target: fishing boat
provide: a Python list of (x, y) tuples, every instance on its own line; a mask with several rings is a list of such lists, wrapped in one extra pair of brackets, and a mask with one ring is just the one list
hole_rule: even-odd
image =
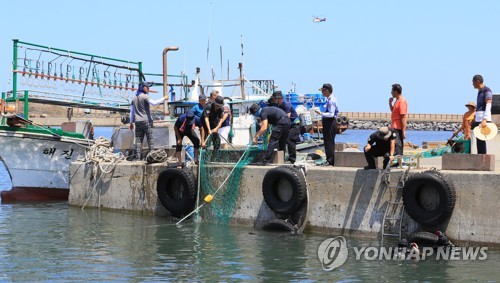
[[(13, 40), (14, 50), (12, 74), (12, 90), (2, 93), (0, 104), (1, 121), (0, 126), (0, 159), (4, 164), (12, 181), (12, 189), (1, 192), (2, 202), (27, 201), (67, 200), (69, 193), (69, 164), (84, 156), (86, 149), (93, 145), (93, 127), (91, 121), (71, 121), (74, 108), (94, 109), (104, 111), (129, 111), (129, 97), (139, 79), (141, 64), (124, 60), (116, 59)], [(52, 128), (35, 123), (29, 119), (30, 115), (29, 110), (30, 103), (67, 107), (68, 121), (62, 123), (60, 128)], [(125, 63), (124, 67), (118, 64)]]

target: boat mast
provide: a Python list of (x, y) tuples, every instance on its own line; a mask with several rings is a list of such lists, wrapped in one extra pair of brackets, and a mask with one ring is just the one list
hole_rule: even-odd
[(240, 78), (241, 96), (244, 101), (246, 99), (245, 88), (245, 81), (243, 69), (244, 61), (244, 54), (243, 41), (243, 37), (241, 34), (241, 47), (242, 57), (242, 61), (239, 65), (238, 69), (240, 70)]

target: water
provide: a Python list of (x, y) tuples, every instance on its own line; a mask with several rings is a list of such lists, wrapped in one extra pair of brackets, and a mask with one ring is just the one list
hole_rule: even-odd
[[(324, 271), (317, 257), (317, 247), (328, 236), (311, 234), (295, 235), (259, 231), (249, 228), (208, 224), (187, 223), (179, 227), (163, 218), (127, 214), (107, 211), (87, 210), (68, 206), (64, 202), (43, 204), (1, 204), (0, 209), (0, 281), (120, 281), (144, 282), (163, 281), (240, 281), (245, 282), (268, 281), (272, 282), (293, 281), (321, 282), (330, 281), (422, 281), (460, 281), (464, 280), (493, 281), (500, 279), (499, 264), (500, 252), (489, 250), (487, 261), (437, 261), (433, 260), (417, 261), (356, 261), (352, 248), (346, 263), (338, 269), (330, 272)], [(348, 246), (378, 246), (379, 242), (374, 239), (348, 239)]]
[[(486, 261), (357, 261), (351, 247), (348, 261), (338, 269), (328, 272), (323, 270), (317, 255), (317, 247), (329, 236), (316, 234), (294, 235), (258, 231), (250, 228), (187, 222), (181, 226), (176, 226), (167, 219), (114, 212), (70, 207), (65, 203), (47, 203), (43, 204), (0, 204), (0, 281), (120, 281), (145, 282), (168, 281), (231, 281), (252, 282), (269, 281), (273, 282), (292, 281), (318, 282), (333, 281), (370, 281), (374, 282), (413, 281), (497, 281), (500, 276), (500, 251), (490, 249)], [(408, 132), (410, 140), (416, 144), (424, 140), (444, 140), (450, 135), (446, 132)], [(337, 141), (363, 143), (372, 131), (351, 131), (337, 137)], [(370, 246), (381, 246), (377, 239), (347, 238), (349, 247)], [(10, 182), (7, 173), (0, 162), (0, 189), (10, 188)], [(96, 135), (110, 136), (113, 130), (109, 128), (96, 128)]]

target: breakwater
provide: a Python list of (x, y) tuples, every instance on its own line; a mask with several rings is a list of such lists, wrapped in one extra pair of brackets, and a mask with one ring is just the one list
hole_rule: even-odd
[[(447, 122), (425, 121), (409, 121), (407, 125), (408, 130), (434, 131), (453, 131), (457, 129), (461, 126), (461, 123), (455, 122)], [(391, 125), (390, 121), (380, 120), (371, 121), (367, 120), (351, 120), (349, 125), (349, 129), (374, 130), (378, 129), (378, 128)]]

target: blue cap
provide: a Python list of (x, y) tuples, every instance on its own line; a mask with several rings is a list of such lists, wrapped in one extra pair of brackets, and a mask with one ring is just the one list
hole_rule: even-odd
[(186, 117), (187, 119), (191, 119), (195, 117), (195, 115), (193, 111), (192, 110), (188, 110), (190, 111), (186, 112)]
[(139, 84), (146, 87), (152, 87), (153, 86), (153, 82), (148, 82), (144, 81)]

